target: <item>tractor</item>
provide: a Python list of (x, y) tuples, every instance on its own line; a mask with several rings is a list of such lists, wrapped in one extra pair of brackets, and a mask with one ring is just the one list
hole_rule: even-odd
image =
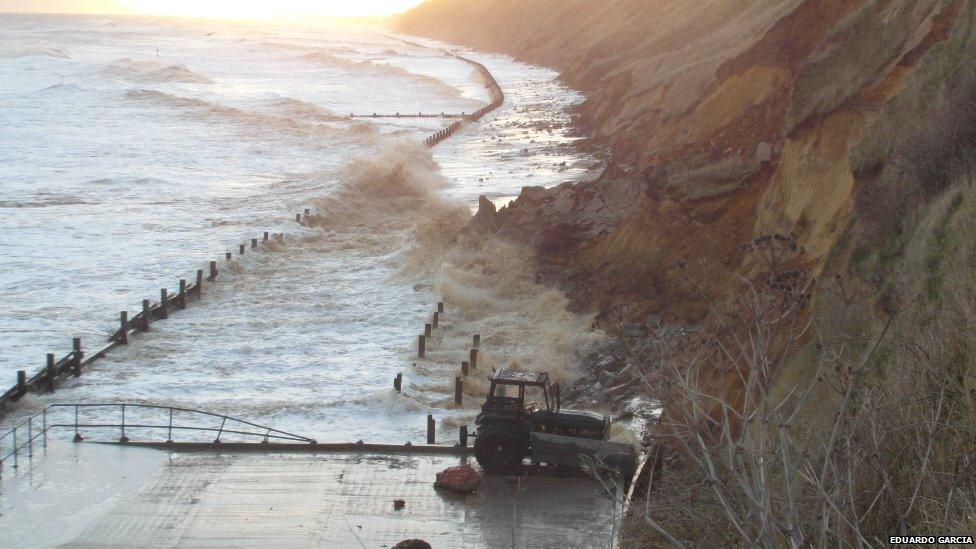
[[(477, 462), (487, 471), (498, 471), (522, 464), (526, 457), (552, 465), (579, 466), (582, 456), (623, 464), (622, 470), (631, 468), (636, 459), (636, 452), (630, 445), (605, 442), (611, 423), (608, 417), (594, 412), (561, 410), (559, 386), (550, 384), (549, 374), (506, 369), (492, 372), (487, 397), (475, 422), (477, 427), (474, 449)], [(526, 403), (527, 398), (536, 400)]]

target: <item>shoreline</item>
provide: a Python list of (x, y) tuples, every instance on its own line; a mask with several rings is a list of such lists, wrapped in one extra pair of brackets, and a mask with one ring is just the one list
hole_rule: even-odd
[[(208, 273), (204, 279), (205, 269), (197, 270), (195, 281), (187, 284), (185, 279), (181, 279), (178, 291), (162, 290), (158, 301), (144, 300), (141, 311), (130, 318), (127, 312), (123, 312), (120, 327), (109, 337), (107, 342), (87, 351), (83, 349), (81, 339), (75, 337), (72, 351), (60, 358), (53, 354), (48, 355), (47, 365), (35, 373), (19, 370), (16, 383), (0, 394), (0, 420), (12, 411), (12, 407), (24, 397), (37, 392), (54, 392), (58, 385), (70, 378), (82, 376), (85, 369), (120, 345), (128, 345), (130, 339), (142, 331), (148, 332), (150, 325), (156, 321), (168, 319), (171, 313), (176, 313), (186, 308), (188, 299), (195, 296), (197, 301), (201, 301), (205, 279), (211, 288), (219, 277), (218, 261), (210, 260)], [(446, 54), (475, 67), (489, 94), (490, 102), (474, 113), (464, 116), (464, 120), (476, 122), (502, 105), (505, 97), (500, 85), (488, 69), (482, 64), (454, 53), (442, 50)], [(239, 257), (259, 249), (258, 243), (263, 247), (271, 246), (271, 242), (283, 242), (285, 233), (275, 233), (271, 240), (266, 230), (261, 237), (251, 239), (251, 244), (241, 243), (238, 250)], [(424, 144), (430, 148), (451, 137), (461, 126), (460, 122), (456, 122), (424, 139)], [(300, 224), (307, 224), (312, 217), (306, 207), (304, 219), (301, 213), (296, 215), (296, 221)], [(233, 254), (227, 252), (225, 260), (230, 261)], [(394, 37), (389, 37), (415, 45), (419, 45)], [(422, 45), (426, 49), (436, 49)]]
[[(186, 321), (179, 321), (164, 325), (160, 325), (160, 329), (155, 333), (164, 334), (171, 331), (168, 326), (175, 325), (178, 329), (175, 339), (165, 336), (157, 336), (146, 340), (145, 346), (141, 346), (130, 351), (121, 351), (116, 359), (110, 359), (107, 368), (97, 368), (97, 373), (93, 375), (91, 380), (85, 380), (80, 383), (72, 381), (70, 375), (61, 377), (68, 382), (64, 388), (54, 395), (40, 395), (31, 403), (25, 399), (23, 408), (13, 407), (9, 409), (7, 418), (12, 422), (24, 419), (31, 413), (38, 411), (49, 403), (60, 402), (112, 402), (133, 401), (149, 404), (169, 403), (170, 402), (184, 404), (191, 406), (200, 407), (199, 401), (195, 402), (192, 395), (186, 400), (178, 395), (175, 401), (164, 396), (158, 397), (147, 397), (141, 390), (140, 379), (144, 376), (140, 372), (132, 371), (130, 376), (136, 376), (137, 380), (124, 382), (108, 379), (127, 374), (128, 368), (116, 368), (114, 364), (119, 361), (125, 364), (134, 356), (157, 350), (159, 342), (166, 340), (181, 341), (187, 341), (187, 334), (179, 327), (186, 326)], [(503, 71), (508, 71), (507, 75), (508, 81), (514, 88), (521, 82), (524, 74), (527, 79), (523, 81), (530, 86), (538, 86), (534, 70), (523, 71), (530, 68), (519, 68), (516, 64), (511, 67), (504, 64), (505, 60), (498, 60)], [(348, 438), (354, 440), (358, 438), (366, 438), (370, 440), (396, 442), (399, 437), (386, 435), (383, 426), (376, 429), (364, 429), (358, 428), (349, 435), (342, 435), (342, 438)], [(493, 92), (491, 83), (486, 86), (483, 79), (472, 78), (472, 74), (455, 65), (454, 73), (465, 75), (464, 81), (487, 87), (489, 96), (499, 101), (504, 93), (493, 73), (490, 77), (498, 89)], [(230, 402), (224, 402), (216, 406), (223, 412), (246, 418), (256, 418), (267, 420), (267, 416), (260, 411), (250, 412), (248, 406), (237, 406)], [(432, 400), (439, 410), (442, 407), (440, 401), (442, 391), (437, 387), (438, 383), (431, 384), (427, 379), (420, 383), (430, 386), (425, 389), (429, 394), (429, 398), (421, 400)], [(451, 421), (454, 413), (449, 405), (444, 405), (444, 413), (443, 424), (439, 422), (438, 429), (445, 425), (442, 436), (450, 436), (453, 432)], [(236, 258), (225, 266), (222, 261), (218, 264), (221, 277), (226, 272), (230, 274), (238, 272)], [(167, 295), (168, 314), (174, 314), (179, 311), (179, 300), (170, 299), (177, 293), (170, 291)], [(484, 131), (475, 127), (471, 129), (471, 135), (481, 137), (481, 132), (488, 138), (495, 129), (490, 129), (494, 123), (494, 117), (491, 122), (487, 122)], [(519, 350), (512, 350), (503, 345), (494, 351), (496, 355), (508, 357), (526, 353)], [(308, 429), (309, 422), (318, 423), (321, 413), (314, 412), (309, 415), (312, 419), (308, 420), (298, 419), (297, 424), (303, 429)], [(158, 306), (150, 302), (150, 315), (153, 321), (162, 319), (162, 313)], [(465, 195), (477, 196), (476, 184), (459, 186), (465, 190)], [(504, 119), (497, 128), (507, 127), (510, 122), (509, 115), (517, 112), (506, 109)], [(294, 415), (302, 416), (305, 414), (301, 411), (308, 407), (307, 403), (297, 402)], [(227, 385), (217, 380), (211, 380), (209, 374), (201, 373), (201, 380), (206, 383), (215, 382), (221, 385)], [(129, 317), (130, 324), (137, 330), (141, 317)], [(470, 163), (476, 170), (484, 169), (476, 156)], [(212, 316), (211, 312), (188, 314), (189, 318), (199, 318), (203, 316)], [(520, 160), (514, 160), (507, 165), (514, 167), (523, 166), (526, 161)], [(387, 383), (377, 383), (373, 385), (377, 391), (388, 389)], [(420, 422), (410, 421), (411, 430), (415, 431), (419, 429)], [(245, 241), (244, 245), (246, 254), (253, 254), (250, 244)], [(402, 334), (401, 327), (390, 332), (394, 338), (398, 338), (397, 334)], [(265, 248), (265, 241), (258, 236), (259, 249)], [(101, 353), (92, 353), (84, 357), (85, 362), (94, 357)], [(176, 362), (182, 364), (185, 360), (181, 355), (176, 355)], [(254, 254), (254, 261), (263, 258), (266, 254)], [(198, 353), (185, 353), (192, 361)], [(250, 259), (245, 265), (249, 272), (253, 263)], [(536, 341), (530, 341), (526, 349), (534, 348)], [(223, 317), (223, 307), (218, 307), (217, 315)], [(259, 269), (254, 276), (263, 277), (262, 270)], [(188, 371), (197, 371), (193, 365), (189, 363)], [(210, 283), (205, 280), (204, 295), (206, 296), (208, 289), (206, 285)], [(553, 104), (557, 106), (565, 104), (557, 99)], [(64, 364), (57, 362), (58, 369), (62, 371)], [(226, 290), (219, 290), (219, 296), (225, 296)], [(350, 402), (349, 399), (339, 399), (338, 402), (343, 403)], [(235, 282), (227, 288), (232, 288), (238, 286), (239, 282)], [(499, 328), (502, 332), (507, 332), (508, 326)], [(417, 436), (415, 432), (410, 438), (417, 441)], [(129, 330), (128, 335), (133, 336), (137, 332)], [(535, 112), (540, 115), (546, 111), (541, 109)], [(269, 246), (275, 251), (280, 251), (277, 246)], [(465, 176), (465, 181), (469, 183), (473, 179)], [(408, 371), (408, 363), (403, 365), (404, 371)], [(258, 369), (254, 375), (262, 375), (262, 371)], [(391, 348), (397, 348), (399, 342), (395, 342)], [(136, 399), (126, 395), (136, 395), (140, 395)], [(487, 169), (491, 169), (493, 164), (486, 164)], [(110, 389), (108, 390), (99, 390), (99, 386)], [(476, 60), (472, 59), (474, 63), (484, 66)], [(274, 245), (277, 241), (273, 239), (269, 242)], [(218, 296), (217, 290), (214, 290), (213, 296)], [(570, 101), (573, 96), (569, 95), (566, 100)], [(546, 155), (542, 148), (539, 154)], [(90, 391), (85, 387), (91, 387), (95, 390)], [(516, 143), (523, 142), (516, 137)], [(209, 410), (209, 404), (202, 407)], [(294, 244), (293, 239), (289, 238), (290, 243)], [(476, 173), (473, 169), (467, 173)], [(378, 323), (385, 326), (387, 322)], [(178, 346), (171, 343), (169, 347)], [(288, 423), (287, 425), (296, 425), (296, 423)], [(345, 413), (353, 414), (353, 410)], [(311, 432), (315, 432), (313, 424)], [(495, 150), (490, 145), (488, 149)], [(192, 283), (188, 289), (193, 289)], [(287, 406), (282, 409), (287, 412)], [(451, 64), (449, 58), (446, 63)], [(294, 253), (301, 253), (300, 249)], [(125, 383), (132, 383), (127, 387)], [(522, 115), (515, 114), (516, 118)], [(504, 188), (502, 185), (496, 188)], [(295, 236), (294, 232), (289, 236)], [(168, 362), (167, 358), (162, 362)], [(333, 437), (325, 437), (331, 440)], [(545, 73), (541, 73), (545, 78)], [(526, 143), (529, 138), (525, 138)], [(209, 337), (204, 339), (209, 341)], [(567, 360), (566, 364), (571, 364)]]

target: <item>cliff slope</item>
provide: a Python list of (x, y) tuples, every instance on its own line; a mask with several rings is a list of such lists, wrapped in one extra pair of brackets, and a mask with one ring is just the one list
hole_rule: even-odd
[[(535, 247), (549, 273), (564, 283), (580, 308), (598, 310), (619, 303), (637, 303), (636, 314), (659, 313), (685, 319), (700, 316), (703, 300), (693, 299), (684, 286), (683, 263), (702, 258), (731, 270), (750, 271), (742, 247), (761, 234), (793, 234), (805, 251), (804, 266), (819, 275), (844, 235), (850, 233), (858, 191), (886, 171), (890, 158), (880, 154), (866, 167), (864, 149), (881, 150), (898, 140), (897, 105), (926, 114), (920, 94), (937, 93), (929, 99), (939, 101), (938, 77), (948, 90), (972, 66), (959, 64), (973, 58), (973, 4), (964, 0), (701, 0), (431, 0), (397, 19), (396, 30), (510, 55), (560, 70), (569, 84), (588, 95), (581, 112), (595, 142), (612, 147), (612, 163), (598, 181), (546, 190), (528, 187), (511, 206), (481, 213), (499, 232)], [(938, 65), (945, 69), (937, 76), (929, 69)]]

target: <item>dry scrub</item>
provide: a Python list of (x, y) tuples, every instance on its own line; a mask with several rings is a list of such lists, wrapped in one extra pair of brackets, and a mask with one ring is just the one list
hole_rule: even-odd
[[(754, 279), (736, 278), (739, 292), (714, 307), (698, 332), (650, 338), (651, 345), (630, 352), (642, 365), (643, 380), (664, 402), (666, 411), (660, 420), (650, 473), (630, 521), (626, 542), (638, 546), (882, 546), (890, 535), (972, 534), (976, 499), (973, 482), (974, 400), (960, 375), (935, 359), (926, 341), (899, 332), (897, 343), (902, 350), (896, 361), (884, 351), (900, 323), (891, 311), (879, 311), (878, 329), (849, 340), (824, 336), (837, 330), (837, 317), (864, 303), (863, 286), (835, 277), (816, 291), (819, 307), (812, 308), (814, 281), (794, 264), (801, 251), (789, 236), (759, 238), (750, 250), (767, 269)], [(814, 365), (808, 376), (794, 376), (798, 359)], [(718, 275), (706, 269), (707, 280)]]

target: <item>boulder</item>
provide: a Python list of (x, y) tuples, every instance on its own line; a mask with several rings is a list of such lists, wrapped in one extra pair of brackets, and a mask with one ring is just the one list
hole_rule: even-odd
[(436, 474), (435, 487), (440, 487), (461, 493), (470, 493), (476, 490), (480, 485), (483, 479), (483, 474), (472, 466), (467, 464), (448, 468)]
[(539, 186), (524, 186), (521, 190), (518, 199), (522, 201), (523, 203), (531, 205), (537, 205), (549, 199), (552, 194), (543, 187)]

